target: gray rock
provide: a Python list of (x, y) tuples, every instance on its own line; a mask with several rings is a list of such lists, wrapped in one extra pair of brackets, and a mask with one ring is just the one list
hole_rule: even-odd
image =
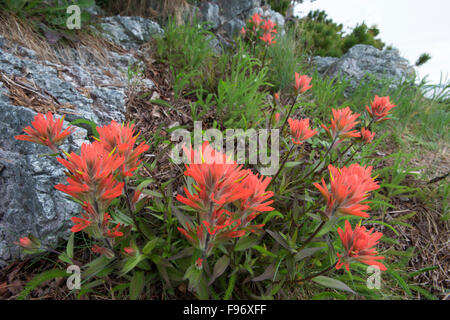
[[(13, 105), (8, 96), (9, 92), (4, 83), (0, 79), (0, 268), (12, 260), (20, 257), (20, 249), (13, 243), (33, 232), (45, 245), (54, 246), (60, 238), (67, 236), (72, 225), (70, 218), (81, 211), (78, 205), (66, 199), (66, 195), (53, 188), (56, 184), (65, 182), (64, 169), (54, 158), (39, 157), (39, 154), (50, 153), (46, 147), (27, 142), (14, 140), (14, 136), (22, 133), (23, 128), (30, 125), (36, 113), (28, 108)], [(93, 121), (99, 125), (108, 124), (112, 119), (121, 122), (125, 120), (126, 92), (130, 84), (149, 90), (154, 87), (154, 83), (140, 72), (143, 68), (143, 63), (130, 54), (105, 51), (106, 58), (99, 62), (91, 48), (81, 47), (61, 53), (61, 64), (38, 60), (34, 51), (11, 42), (0, 36), (0, 72), (12, 80), (15, 76), (24, 77), (33, 84), (39, 92), (53, 96), (59, 104), (72, 104), (76, 109), (59, 109), (63, 111), (71, 111), (65, 118), (70, 121), (81, 118)], [(66, 151), (78, 151), (88, 132), (81, 128), (77, 128), (62, 147)]]
[(100, 26), (103, 30), (103, 34), (105, 38), (127, 49), (138, 49), (140, 45), (156, 36), (163, 36), (164, 32), (158, 24), (152, 20), (140, 17), (113, 16), (104, 18), (100, 24)]
[(409, 64), (408, 60), (400, 56), (398, 50), (381, 50), (369, 45), (355, 45), (344, 55), (339, 59), (327, 57), (315, 57), (314, 61), (319, 72), (328, 76), (333, 77), (340, 76), (350, 80), (350, 91), (356, 89), (360, 83), (366, 76), (373, 77), (379, 80), (386, 79), (393, 79), (391, 87), (395, 87), (400, 80), (407, 78), (413, 78), (415, 75), (414, 67)]
[(226, 19), (232, 19), (242, 14), (246, 15), (250, 9), (260, 6), (260, 0), (216, 0), (217, 3), (220, 9), (220, 14)]
[[(5, 95), (8, 90), (1, 85), (0, 90), (0, 148), (0, 198), (0, 267), (4, 266), (11, 260), (20, 257), (20, 249), (13, 243), (30, 233), (38, 237), (45, 245), (54, 246), (61, 237), (65, 238), (69, 235), (71, 223), (69, 218), (80, 213), (80, 207), (73, 202), (68, 200), (65, 195), (54, 188), (55, 184), (65, 182), (65, 174), (62, 166), (53, 157), (39, 157), (39, 154), (50, 153), (46, 147), (28, 142), (15, 140), (14, 136), (23, 133), (22, 128), (29, 125), (36, 115), (34, 111), (23, 107), (11, 105), (9, 100)], [(78, 150), (86, 137), (87, 131), (76, 127), (74, 133), (66, 141), (62, 148), (69, 152)], [(68, 127), (66, 121), (64, 127)]]
[(313, 58), (313, 61), (317, 70), (320, 74), (322, 74), (326, 73), (328, 69), (332, 64), (338, 60), (338, 58), (334, 57), (325, 57), (317, 56)]
[(211, 23), (211, 27), (215, 29), (219, 26), (220, 22), (219, 10), (219, 6), (216, 4), (206, 1), (208, 2), (204, 2), (200, 5), (199, 10), (201, 17), (201, 21), (207, 21)]
[(245, 27), (245, 22), (240, 19), (236, 18), (233, 18), (225, 23), (223, 26), (224, 31), (228, 34), (227, 35), (232, 37), (237, 36), (242, 28)]

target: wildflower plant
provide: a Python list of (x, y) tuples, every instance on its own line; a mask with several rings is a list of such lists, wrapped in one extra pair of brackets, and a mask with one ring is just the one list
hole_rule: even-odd
[[(387, 120), (394, 107), (389, 97), (375, 97), (363, 113), (356, 113), (349, 107), (331, 108), (331, 120), (307, 116), (314, 93), (312, 76), (292, 71), (290, 92), (276, 92), (265, 101), (265, 91), (270, 85), (265, 83), (265, 51), (276, 39), (276, 24), (255, 14), (241, 31), (241, 46), (231, 62), (231, 76), (219, 82), (214, 98), (223, 124), (243, 127), (243, 123), (257, 129), (279, 129), (281, 145), (279, 169), (272, 177), (257, 173), (258, 167), (237, 162), (207, 141), (198, 146), (184, 145), (185, 165), (179, 172), (179, 177), (160, 183), (152, 175), (157, 164), (143, 161), (143, 155), (152, 149), (141, 139), (133, 124), (112, 122), (103, 126), (97, 126), (93, 142), (83, 144), (80, 151), (68, 153), (60, 148), (74, 128), (62, 129), (64, 119), (57, 119), (51, 114), (37, 115), (31, 126), (24, 129), (26, 135), (18, 135), (16, 139), (42, 144), (50, 148), (66, 171), (67, 179), (54, 187), (80, 205), (80, 214), (72, 218), (71, 234), (85, 234), (88, 239), (91, 258), (83, 268), (82, 277), (93, 288), (97, 281), (113, 275), (121, 283), (113, 289), (124, 293), (123, 297), (138, 298), (147, 289), (157, 288), (169, 296), (175, 296), (187, 286), (187, 291), (201, 299), (258, 298), (262, 299), (286, 297), (289, 290), (312, 283), (334, 289), (338, 288), (354, 294), (351, 284), (352, 273), (362, 274), (360, 264), (378, 267), (382, 271), (391, 271), (384, 252), (378, 248), (384, 235), (373, 227), (372, 198), (381, 188), (382, 183), (361, 155), (363, 151), (374, 146), (378, 137), (376, 126), (379, 122)], [(17, 243), (27, 254), (40, 254), (49, 250), (35, 236), (22, 236)], [(59, 259), (69, 264), (75, 264), (74, 239), (72, 235), (65, 253), (58, 252)], [(146, 171), (150, 176), (143, 177), (140, 171)]]

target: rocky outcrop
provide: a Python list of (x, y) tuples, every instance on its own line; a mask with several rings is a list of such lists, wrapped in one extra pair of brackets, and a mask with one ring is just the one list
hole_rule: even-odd
[[(62, 237), (66, 237), (72, 224), (69, 218), (80, 213), (79, 206), (66, 198), (64, 194), (56, 190), (54, 186), (65, 181), (64, 169), (54, 158), (38, 156), (50, 152), (46, 147), (13, 139), (15, 135), (23, 134), (22, 129), (32, 122), (36, 112), (24, 106), (14, 105), (10, 97), (9, 86), (20, 85), (20, 78), (32, 85), (36, 94), (51, 97), (58, 106), (58, 113), (65, 114), (67, 121), (82, 119), (90, 120), (99, 125), (107, 124), (112, 120), (125, 121), (127, 90), (129, 82), (138, 83), (146, 90), (150, 90), (155, 86), (150, 79), (129, 79), (130, 74), (140, 77), (138, 73), (128, 72), (130, 67), (136, 70), (143, 69), (143, 64), (130, 53), (107, 51), (101, 53), (105, 56), (103, 60), (93, 56), (92, 48), (80, 46), (60, 54), (60, 64), (38, 59), (34, 51), (11, 42), (0, 36), (0, 125), (0, 268), (9, 261), (19, 257), (20, 251), (14, 243), (20, 238), (31, 233), (38, 237), (45, 245), (53, 246)], [(156, 34), (162, 34), (162, 29), (153, 21), (137, 17), (111, 17), (103, 20), (102, 26), (105, 31), (105, 37), (126, 49), (138, 50), (140, 45)], [(61, 148), (67, 151), (78, 151), (88, 132), (82, 128), (77, 129)]]
[(401, 79), (414, 77), (415, 73), (414, 68), (409, 64), (408, 60), (400, 56), (398, 50), (381, 50), (369, 45), (356, 45), (340, 58), (324, 57), (315, 56), (314, 62), (319, 73), (332, 77), (342, 76), (350, 81), (350, 91), (356, 89), (363, 79), (369, 75), (380, 80), (387, 78), (393, 80), (392, 84), (393, 88)]
[(142, 44), (148, 41), (155, 36), (163, 36), (164, 32), (160, 26), (155, 22), (149, 19), (138, 17), (116, 16), (102, 18), (102, 23), (99, 24), (103, 31), (103, 36), (107, 39), (126, 49), (137, 49)]
[[(31, 233), (40, 238), (45, 245), (55, 245), (58, 238), (68, 236), (71, 217), (79, 213), (80, 207), (73, 202), (66, 199), (64, 194), (54, 189), (54, 185), (63, 181), (65, 175), (62, 167), (53, 157), (40, 157), (41, 154), (49, 153), (48, 149), (43, 146), (15, 140), (14, 136), (22, 133), (22, 128), (29, 125), (37, 113), (27, 108), (12, 105), (7, 97), (8, 91), (0, 82), (0, 221), (0, 267), (6, 264), (9, 260), (19, 257), (20, 251), (14, 243), (18, 239)], [(61, 148), (69, 152), (78, 150), (86, 137), (86, 130), (75, 127), (75, 131)], [(65, 128), (69, 124), (65, 122)]]
[(284, 28), (285, 20), (281, 14), (272, 10), (269, 5), (261, 6), (261, 1), (257, 0), (213, 0), (209, 1), (203, 1), (199, 7), (199, 11), (201, 20), (210, 22), (212, 29), (228, 37), (236, 36), (246, 24), (246, 20), (255, 13), (259, 13), (264, 19), (270, 19), (277, 24), (277, 29), (282, 33)]

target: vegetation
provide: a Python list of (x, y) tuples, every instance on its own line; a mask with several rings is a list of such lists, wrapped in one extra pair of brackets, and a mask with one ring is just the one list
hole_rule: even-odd
[[(440, 299), (446, 292), (421, 285), (418, 278), (435, 270), (440, 266), (429, 264), (413, 268), (413, 258), (425, 254), (422, 248), (403, 243), (400, 234), (412, 233), (412, 220), (432, 206), (444, 223), (448, 223), (448, 186), (445, 177), (419, 188), (420, 183), (431, 180), (430, 173), (412, 163), (417, 154), (404, 152), (414, 146), (418, 152), (435, 152), (448, 144), (449, 103), (448, 84), (431, 98), (428, 94), (436, 88), (425, 82), (405, 81), (393, 90), (390, 81), (369, 81), (362, 83), (351, 96), (345, 96), (346, 82), (321, 77), (307, 64), (307, 53), (340, 56), (355, 43), (366, 43), (383, 47), (376, 28), (359, 25), (347, 36), (342, 36), (342, 27), (327, 19), (325, 13), (314, 12), (282, 38), (273, 26), (256, 15), (251, 18), (232, 48), (219, 56), (208, 45), (215, 37), (199, 24), (179, 25), (171, 21), (166, 25), (164, 38), (156, 40), (155, 64), (166, 68), (173, 95), (151, 102), (169, 112), (188, 104), (191, 117), (179, 127), (170, 129), (161, 121), (157, 130), (136, 135), (140, 128), (130, 123), (120, 125), (114, 122), (95, 130), (95, 142), (85, 145), (80, 154), (68, 154), (59, 148), (60, 142), (71, 132), (56, 130), (59, 120), (40, 114), (26, 134), (15, 138), (48, 145), (72, 178), (56, 187), (83, 206), (84, 216), (73, 218), (72, 238), (55, 250), (48, 250), (32, 235), (21, 238), (18, 244), (38, 262), (47, 257), (57, 260), (35, 277), (17, 297), (25, 299), (42, 283), (61, 276), (68, 264), (82, 265), (82, 290), (71, 290), (68, 296), (78, 299), (95, 295), (128, 299), (163, 298), (234, 299)], [(241, 165), (219, 163), (227, 158), (220, 150), (223, 142), (214, 140), (188, 148), (195, 141), (194, 122), (201, 121), (205, 130), (215, 128), (224, 134), (230, 129), (255, 130), (280, 129), (279, 147), (268, 145), (258, 149), (258, 156), (279, 153), (279, 168), (268, 177), (258, 173), (263, 166), (247, 160)], [(179, 128), (190, 131), (184, 154), (199, 161), (183, 167), (166, 157), (175, 141), (168, 136)], [(381, 269), (382, 286), (368, 287), (368, 263)], [(411, 199), (423, 204), (421, 212), (406, 205)], [(150, 152), (157, 157), (141, 162), (138, 157)], [(364, 241), (355, 245), (349, 242), (353, 235)], [(148, 92), (139, 92), (139, 99), (147, 99)], [(113, 283), (106, 291), (104, 284), (112, 279)], [(244, 141), (249, 148), (252, 141)]]

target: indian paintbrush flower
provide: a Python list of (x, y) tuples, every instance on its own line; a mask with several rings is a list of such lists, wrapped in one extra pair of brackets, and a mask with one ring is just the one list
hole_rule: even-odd
[(359, 137), (361, 135), (357, 130), (353, 130), (358, 121), (354, 121), (361, 115), (359, 114), (353, 114), (350, 108), (348, 107), (341, 109), (332, 109), (333, 117), (331, 120), (331, 124), (328, 128), (324, 125), (321, 125), (326, 131), (331, 138), (336, 141), (333, 147), (336, 146), (346, 138)]
[(289, 117), (288, 122), (289, 124), (292, 137), (292, 142), (295, 144), (303, 144), (303, 142), (307, 140), (316, 134), (318, 133), (317, 129), (311, 130), (309, 123), (310, 119), (308, 118), (300, 120), (295, 120)]
[(349, 263), (352, 261), (357, 261), (371, 266), (375, 266), (384, 271), (388, 269), (379, 261), (385, 258), (381, 256), (377, 256), (378, 252), (373, 247), (377, 245), (383, 234), (380, 232), (373, 232), (374, 229), (367, 230), (364, 226), (357, 225), (353, 231), (350, 224), (346, 219), (345, 224), (345, 231), (338, 227), (338, 232), (346, 253), (342, 254), (336, 253), (339, 259), (335, 269), (340, 269), (344, 264), (348, 272), (349, 270)]
[(15, 136), (15, 139), (20, 140), (32, 142), (46, 146), (50, 148), (53, 152), (58, 153), (59, 151), (58, 146), (62, 144), (65, 139), (73, 132), (71, 125), (63, 131), (62, 128), (64, 120), (64, 116), (59, 119), (54, 119), (52, 113), (48, 112), (46, 115), (39, 113), (35, 116), (34, 121), (32, 121), (32, 126), (25, 127), (23, 130), (28, 135), (21, 135)]
[(372, 167), (363, 167), (357, 164), (352, 165), (338, 169), (330, 165), (328, 167), (330, 174), (331, 191), (329, 191), (323, 178), (321, 186), (318, 182), (313, 184), (321, 193), (327, 202), (327, 207), (325, 212), (327, 216), (338, 215), (353, 215), (367, 218), (369, 215), (363, 211), (370, 209), (366, 200), (369, 196), (369, 192), (378, 189), (379, 185), (371, 176)]
[(301, 77), (296, 71), (295, 73), (295, 78), (294, 89), (296, 94), (304, 93), (305, 92), (311, 88), (312, 88), (312, 85), (310, 85), (312, 78), (309, 77), (305, 75), (301, 75)]
[(387, 116), (389, 113), (391, 109), (395, 107), (395, 105), (391, 104), (389, 96), (383, 97), (379, 97), (376, 95), (373, 102), (372, 101), (371, 107), (367, 106), (366, 105), (366, 109), (372, 118), (374, 122), (379, 122), (383, 121), (388, 120)]

